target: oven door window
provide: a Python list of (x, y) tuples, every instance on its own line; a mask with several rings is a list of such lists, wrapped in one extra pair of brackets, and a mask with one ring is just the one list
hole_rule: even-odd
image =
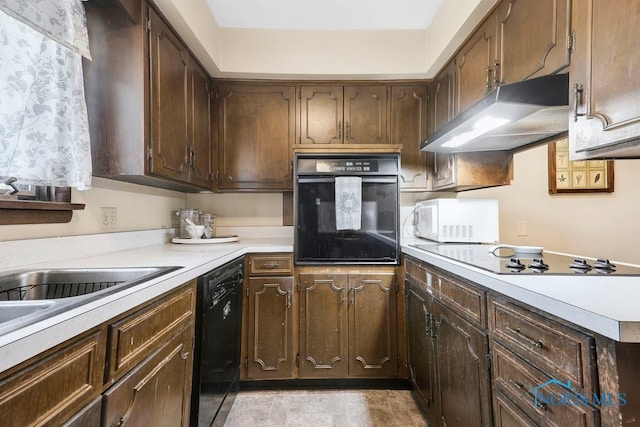
[(397, 263), (399, 254), (397, 230), (398, 218), (398, 185), (396, 177), (380, 177), (362, 178), (361, 228), (357, 230), (336, 230), (335, 179), (328, 177), (300, 178), (298, 179), (297, 208), (296, 261), (301, 264), (330, 262), (339, 263)]

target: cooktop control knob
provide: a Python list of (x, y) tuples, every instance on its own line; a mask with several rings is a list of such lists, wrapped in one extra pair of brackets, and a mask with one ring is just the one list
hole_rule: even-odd
[(505, 265), (505, 267), (514, 271), (520, 271), (526, 268), (524, 264), (522, 264), (520, 260), (516, 258), (511, 258)]
[(587, 263), (588, 262), (584, 259), (578, 258), (572, 261), (569, 265), (570, 268), (576, 270), (574, 271), (583, 272), (587, 272), (593, 268)]
[(598, 258), (594, 264), (593, 263), (593, 267), (597, 269), (600, 272), (607, 272), (605, 273), (615, 272), (615, 269), (616, 265), (612, 263), (607, 259), (602, 258)]
[(527, 266), (535, 272), (543, 272), (549, 269), (549, 265), (545, 263), (542, 259), (537, 258), (532, 260), (532, 262)]

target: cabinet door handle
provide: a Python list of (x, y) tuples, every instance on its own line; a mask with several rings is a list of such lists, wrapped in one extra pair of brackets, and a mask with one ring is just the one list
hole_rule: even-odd
[(543, 343), (541, 340), (537, 340), (537, 341), (529, 337), (521, 332), (520, 329), (514, 329), (506, 326), (506, 330), (520, 339), (530, 345), (536, 348), (543, 348)]
[(291, 309), (292, 305), (292, 299), (291, 290), (288, 290), (287, 293), (287, 308), (290, 309)]
[(494, 62), (494, 78), (493, 87), (494, 89), (500, 86), (501, 81), (500, 80), (500, 64), (497, 60), (495, 61)]
[(491, 76), (493, 69), (492, 71), (491, 67), (487, 66), (486, 69), (487, 74), (486, 83), (486, 92), (488, 93), (491, 91), (493, 82)]
[(350, 295), (350, 300), (349, 304), (352, 305), (354, 304), (355, 300), (355, 288), (352, 288), (350, 291), (351, 297)]
[(340, 120), (338, 123), (338, 139), (341, 140), (342, 138), (342, 123)]
[(264, 269), (275, 269), (279, 267), (279, 264), (276, 262), (272, 262), (268, 263), (262, 264), (261, 268)]
[(349, 122), (346, 122), (345, 139), (347, 139), (347, 141), (350, 137), (350, 133)]
[(509, 379), (509, 383), (523, 394), (527, 396), (527, 398), (531, 399), (534, 405), (544, 411), (547, 409), (547, 405), (543, 402), (540, 402), (535, 395), (534, 395), (525, 389), (523, 385), (511, 379)]
[(586, 116), (586, 113), (578, 113), (578, 108), (579, 104), (582, 104), (582, 97), (584, 90), (582, 86), (575, 82), (574, 87), (574, 122), (577, 122), (579, 116), (580, 117)]

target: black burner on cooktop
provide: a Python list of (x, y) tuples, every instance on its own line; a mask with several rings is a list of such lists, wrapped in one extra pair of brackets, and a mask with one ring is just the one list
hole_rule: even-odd
[(615, 265), (605, 258), (591, 259), (579, 258), (545, 251), (541, 254), (519, 254), (512, 251), (495, 254), (488, 252), (492, 245), (480, 244), (457, 244), (453, 243), (443, 244), (415, 244), (409, 245), (419, 249), (436, 254), (498, 274), (521, 274), (608, 276), (612, 275), (625, 276), (640, 276), (640, 267), (625, 265)]

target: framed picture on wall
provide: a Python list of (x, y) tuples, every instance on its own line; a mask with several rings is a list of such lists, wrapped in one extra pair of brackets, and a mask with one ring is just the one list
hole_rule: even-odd
[(569, 193), (594, 193), (601, 192), (610, 193), (614, 191), (614, 170), (613, 161), (609, 160), (595, 160), (569, 161), (569, 145), (567, 137), (562, 139), (548, 143), (548, 182), (550, 194)]

